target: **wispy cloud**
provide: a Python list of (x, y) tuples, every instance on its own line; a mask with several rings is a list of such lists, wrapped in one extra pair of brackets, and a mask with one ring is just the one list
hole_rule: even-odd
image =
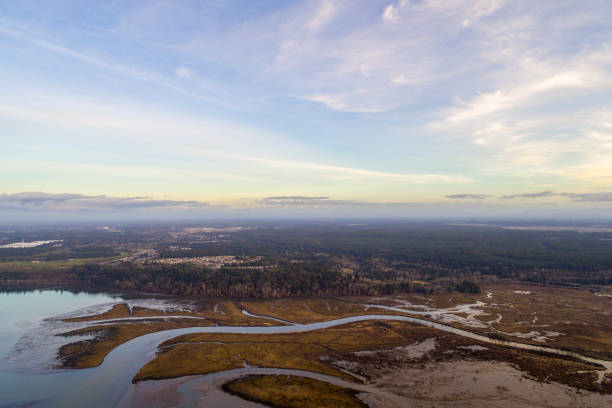
[(359, 168), (332, 165), (294, 160), (282, 160), (263, 158), (239, 156), (232, 155), (238, 159), (243, 159), (263, 164), (272, 167), (276, 167), (295, 170), (312, 170), (324, 172), (333, 175), (349, 178), (393, 179), (410, 183), (418, 184), (438, 182), (439, 183), (468, 183), (474, 181), (468, 177), (460, 175), (430, 174), (406, 173), (399, 173), (379, 171)]
[(541, 191), (543, 192), (529, 193), (524, 193), (518, 194), (506, 195), (499, 197), (502, 199), (521, 199), (525, 198), (530, 199), (535, 199), (548, 197), (555, 196), (560, 196), (560, 194), (552, 191)]
[(550, 190), (537, 192), (513, 194), (496, 196), (491, 194), (471, 194), (467, 193), (461, 194), (452, 194), (443, 196), (446, 198), (454, 200), (483, 200), (491, 198), (494, 198), (502, 200), (526, 200), (533, 201), (546, 198), (557, 198), (568, 199), (574, 202), (589, 202), (593, 203), (600, 202), (612, 202), (612, 192), (577, 193), (563, 192), (555, 192)]
[[(157, 72), (126, 65), (108, 58), (104, 58), (98, 55), (71, 49), (60, 44), (40, 38), (24, 30), (17, 28), (11, 28), (11, 24), (8, 21), (0, 19), (0, 33), (24, 41), (53, 52), (76, 60), (138, 80), (154, 84), (167, 89), (199, 100), (211, 102), (219, 102), (219, 98), (204, 92), (194, 92), (193, 88), (187, 89), (180, 86), (169, 78)], [(178, 68), (176, 72), (178, 76), (187, 76), (188, 71), (184, 68)], [(189, 71), (190, 77), (194, 73)]]
[(385, 8), (381, 18), (388, 23), (395, 23), (410, 22), (413, 14), (417, 13), (424, 14), (429, 18), (440, 18), (452, 16), (458, 19), (462, 27), (466, 27), (480, 18), (485, 17), (495, 12), (504, 6), (507, 1), (501, 0), (455, 0), (449, 1), (427, 0), (419, 2), (415, 2), (408, 0), (401, 0), (391, 3)]
[(482, 200), (491, 197), (491, 195), (487, 194), (452, 194), (450, 195), (445, 195), (444, 197), (451, 199), (458, 200)]
[[(87, 7), (75, 7), (73, 2), (46, 7), (27, 2), (4, 6), (0, 24), (2, 75), (6, 78), (0, 97), (1, 170), (10, 174), (0, 180), (0, 191), (42, 190), (92, 192), (83, 174), (94, 175), (107, 196), (120, 196), (126, 192), (147, 197), (156, 187), (181, 197), (243, 197), (250, 200), (278, 191), (303, 191), (329, 203), (337, 200), (325, 198), (331, 191), (350, 202), (350, 198), (393, 201), (438, 199), (450, 207), (489, 205), (544, 205), (551, 203), (605, 202), (612, 183), (612, 17), (606, 2), (535, 2), (527, 7), (521, 2), (502, 0), (388, 0), (380, 2), (315, 0), (258, 6), (228, 2), (87, 3)], [(519, 193), (516, 186), (550, 191)], [(477, 193), (443, 195), (449, 191), (473, 191)], [(505, 193), (498, 193), (503, 186), (514, 186)], [(602, 193), (570, 193), (577, 190)]]
[(175, 73), (178, 77), (185, 78), (189, 78), (193, 76), (194, 74), (193, 70), (183, 66), (182, 66), (175, 68)]
[[(255, 164), (260, 170), (281, 168), (296, 173), (304, 173), (314, 179), (376, 179), (395, 180), (412, 184), (439, 183), (469, 183), (473, 181), (470, 177), (460, 174), (394, 172), (293, 159), (289, 156), (303, 155), (304, 145), (293, 141), (284, 135), (248, 126), (207, 117), (165, 112), (150, 106), (126, 102), (121, 103), (93, 101), (82, 97), (55, 93), (51, 90), (22, 90), (27, 97), (8, 97), (4, 102), (0, 96), (0, 115), (29, 122), (37, 122), (71, 128), (77, 131), (81, 140), (82, 129), (104, 133), (106, 138), (114, 138), (124, 144), (129, 142), (138, 144), (140, 149), (148, 148), (161, 149), (165, 152), (194, 157), (203, 155), (220, 159), (228, 159), (241, 163)], [(227, 171), (191, 168), (192, 175), (206, 175), (247, 180), (259, 176), (250, 172), (246, 174), (237, 166), (233, 166)], [(182, 165), (176, 167), (174, 172), (190, 173)], [(132, 167), (127, 173), (135, 172), (133, 166), (115, 166), (110, 167)], [(151, 174), (160, 173), (153, 168)], [(139, 144), (146, 141), (145, 147)]]
[(329, 0), (322, 0), (319, 7), (316, 11), (314, 16), (307, 24), (308, 28), (315, 31), (320, 29), (329, 23), (332, 19), (336, 11), (336, 7), (333, 1)]
[(505, 200), (514, 199), (536, 199), (552, 197), (563, 197), (575, 202), (612, 202), (612, 192), (579, 193), (558, 192), (550, 191), (541, 191), (543, 192), (517, 194), (501, 196), (500, 198)]
[(568, 195), (572, 200), (582, 202), (612, 202), (612, 192), (599, 192), (597, 193), (572, 193)]
[[(427, 129), (474, 144), (477, 155), (488, 155), (488, 170), (511, 173), (526, 179), (535, 175), (557, 174), (567, 178), (602, 176), (602, 170), (608, 166), (596, 166), (595, 172), (581, 171), (589, 164), (611, 156), (609, 147), (604, 143), (601, 150), (593, 147), (601, 144), (594, 139), (593, 134), (610, 135), (610, 131), (602, 130), (602, 121), (595, 118), (603, 110), (609, 110), (607, 95), (612, 91), (612, 65), (609, 42), (583, 35), (587, 24), (599, 25), (606, 18), (591, 14), (589, 9), (573, 24), (552, 27), (542, 21), (561, 12), (539, 4), (527, 14), (518, 13), (510, 6), (506, 7), (510, 14), (503, 24), (479, 24), (474, 28), (492, 44), (499, 44), (499, 50), (485, 49), (479, 56), (485, 64), (492, 64), (498, 68), (486, 70), (481, 81), (462, 96), (457, 96), (451, 106), (439, 110), (438, 115)], [(572, 37), (576, 42), (575, 47), (567, 47), (565, 41)], [(612, 174), (608, 167), (606, 177), (609, 184)]]
[(336, 200), (323, 196), (274, 196), (272, 197), (267, 197), (259, 201), (260, 204), (278, 206), (306, 207), (347, 206), (368, 206), (373, 204), (367, 202), (350, 200)]
[[(612, 78), (605, 80), (596, 72), (589, 71), (583, 67), (583, 71), (562, 71), (550, 76), (550, 74), (544, 77), (508, 90), (504, 89), (489, 93), (481, 93), (468, 102), (459, 101), (457, 106), (448, 111), (445, 120), (451, 123), (461, 122), (469, 120), (475, 120), (496, 112), (535, 104), (544, 102), (536, 98), (548, 94), (554, 98), (558, 98), (557, 92), (575, 89), (597, 89), (605, 84), (612, 85)], [(567, 92), (563, 96), (568, 97)]]
[(103, 195), (91, 196), (79, 194), (53, 194), (41, 192), (24, 192), (12, 194), (0, 194), (0, 209), (5, 210), (63, 211), (107, 211), (130, 210), (163, 209), (190, 209), (207, 207), (209, 203), (197, 201), (159, 200), (148, 197), (111, 197)]
[(289, 200), (328, 200), (331, 198), (327, 196), (272, 196), (270, 197), (265, 197), (264, 200), (268, 201)]
[(398, 22), (400, 17), (398, 7), (394, 4), (392, 3), (385, 7), (382, 17), (383, 21), (387, 23), (394, 23)]

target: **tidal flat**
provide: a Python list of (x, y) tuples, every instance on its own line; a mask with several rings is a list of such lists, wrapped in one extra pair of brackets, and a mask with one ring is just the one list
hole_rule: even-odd
[[(43, 321), (37, 330), (53, 327), (54, 346), (47, 350), (48, 365), (43, 373), (27, 375), (41, 382), (40, 389), (7, 388), (0, 401), (3, 405), (26, 401), (34, 406), (70, 406), (70, 391), (65, 398), (57, 396), (61, 389), (50, 391), (43, 383), (62, 383), (63, 388), (95, 383), (102, 398), (95, 406), (207, 406), (207, 394), (236, 406), (238, 400), (245, 405), (299, 407), (310, 399), (314, 407), (320, 384), (300, 379), (308, 378), (344, 389), (363, 406), (443, 406), (453, 399), (465, 406), (485, 406), (495, 400), (496, 406), (605, 406), (612, 403), (612, 362), (609, 356), (612, 326), (609, 322), (612, 298), (591, 291), (518, 284), (486, 286), (481, 294), (444, 294), (377, 297), (299, 298), (258, 301), (213, 299), (105, 297), (106, 303), (65, 311)], [(287, 394), (285, 405), (278, 405), (278, 397), (251, 393), (245, 375), (265, 375), (267, 385), (290, 377), (299, 398), (294, 401)], [(36, 337), (26, 333), (16, 343), (3, 362), (3, 372), (18, 369), (18, 362), (37, 350)], [(225, 383), (243, 384), (243, 390), (222, 398)], [(165, 395), (163, 405), (156, 405), (146, 394)], [(20, 384), (19, 375), (13, 373), (6, 384)], [(508, 345), (508, 341), (535, 348), (530, 350)], [(112, 387), (112, 396), (103, 394)]]

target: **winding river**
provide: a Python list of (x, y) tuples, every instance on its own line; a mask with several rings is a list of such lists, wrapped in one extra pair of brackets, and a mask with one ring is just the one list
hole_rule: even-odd
[[(612, 361), (599, 360), (563, 350), (546, 347), (493, 339), (449, 326), (407, 316), (368, 314), (308, 324), (294, 324), (286, 326), (272, 326), (252, 327), (230, 326), (198, 327), (168, 330), (145, 335), (126, 342), (113, 350), (99, 367), (81, 370), (56, 370), (35, 374), (7, 372), (6, 367), (0, 366), (0, 407), (9, 406), (73, 407), (77, 406), (90, 407), (116, 407), (133, 386), (131, 380), (141, 367), (153, 358), (159, 344), (168, 339), (185, 334), (198, 333), (219, 333), (268, 334), (302, 332), (328, 328), (354, 322), (369, 320), (384, 320), (410, 322), (427, 326), (482, 342), (528, 350), (534, 350), (553, 354), (573, 357), (602, 366), (606, 370), (600, 370), (600, 380), (607, 373), (612, 372)], [(236, 376), (249, 372), (270, 372), (284, 374), (290, 374), (293, 370), (285, 370), (248, 368), (231, 372)], [(350, 385), (342, 380), (309, 372), (310, 377), (318, 378), (344, 386)], [(189, 399), (180, 406), (194, 406), (197, 400)], [(367, 391), (365, 386), (350, 383), (351, 388)], [(202, 376), (195, 378), (201, 382)], [(231, 374), (227, 372), (224, 376)], [(376, 307), (389, 308), (384, 306)]]

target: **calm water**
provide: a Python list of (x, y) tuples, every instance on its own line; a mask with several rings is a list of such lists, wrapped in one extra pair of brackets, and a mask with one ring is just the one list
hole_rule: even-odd
[(48, 291), (37, 291), (0, 293), (0, 360), (4, 359), (22, 336), (40, 327), (44, 319), (58, 316), (84, 308), (117, 301), (117, 297), (106, 294), (77, 293), (47, 290)]
[(79, 374), (68, 372), (49, 373), (48, 363), (52, 361), (59, 339), (46, 329), (60, 329), (45, 320), (79, 310), (114, 302), (120, 299), (110, 294), (76, 293), (61, 291), (38, 291), (0, 293), (0, 406), (27, 406), (33, 401), (40, 401), (40, 406), (49, 406), (49, 398), (56, 394), (64, 381)]

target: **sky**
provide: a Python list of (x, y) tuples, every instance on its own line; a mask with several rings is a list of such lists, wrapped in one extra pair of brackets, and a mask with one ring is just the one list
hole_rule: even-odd
[(124, 216), (300, 216), (503, 217), (612, 218), (612, 6), (608, 0), (562, 1), (451, 0), (173, 1), (0, 1), (0, 220), (41, 215), (69, 218), (74, 214), (120, 214)]

